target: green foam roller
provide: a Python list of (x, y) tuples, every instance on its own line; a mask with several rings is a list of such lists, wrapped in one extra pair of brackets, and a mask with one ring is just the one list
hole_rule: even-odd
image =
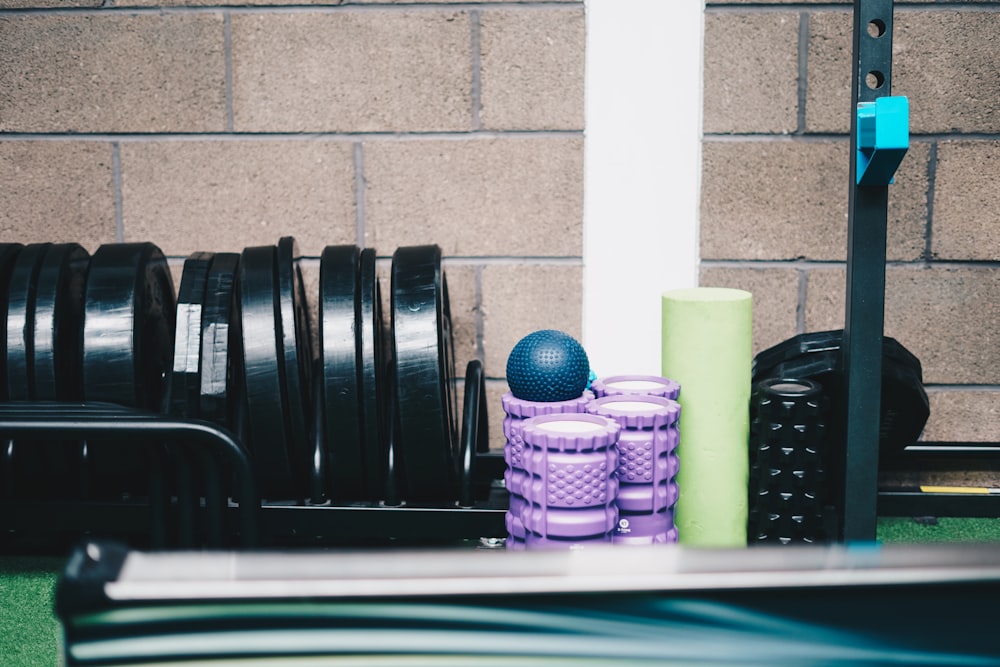
[(745, 547), (747, 540), (749, 454), (748, 448), (752, 350), (752, 295), (744, 290), (699, 287), (665, 292), (662, 297), (662, 375), (676, 380), (681, 386), (678, 400), (681, 405), (678, 484), (680, 492), (675, 518), (680, 544), (705, 547)]

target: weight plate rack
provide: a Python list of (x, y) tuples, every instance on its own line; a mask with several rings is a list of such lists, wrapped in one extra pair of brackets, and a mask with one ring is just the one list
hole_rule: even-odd
[(5, 244), (0, 247), (0, 291), (4, 347), (0, 368), (0, 552), (38, 544), (58, 546), (86, 534), (109, 537), (153, 549), (246, 546), (369, 545), (375, 543), (447, 543), (503, 536), (507, 499), (501, 483), (503, 459), (489, 453), (483, 367), (477, 359), (467, 364), (461, 412), (453, 357), (447, 284), (437, 245), (398, 248), (392, 258), (391, 314), (384, 319), (374, 249), (347, 245), (325, 247), (319, 259), (318, 340), (313, 342), (300, 258), (294, 237), (281, 237), (276, 245), (248, 247), (240, 253), (194, 252), (185, 259), (176, 296), (166, 257), (153, 243), (104, 244), (91, 255), (77, 244)]

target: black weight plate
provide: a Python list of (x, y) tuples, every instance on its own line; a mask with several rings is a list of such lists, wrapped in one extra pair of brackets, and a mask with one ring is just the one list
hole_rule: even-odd
[(441, 252), (437, 245), (399, 248), (393, 255), (391, 304), (395, 370), (396, 408), (399, 430), (396, 440), (396, 454), (400, 459), (406, 500), (412, 502), (448, 502), (456, 500), (456, 440), (453, 395), (454, 366), (451, 356), (450, 323), (446, 288), (441, 270)]
[(384, 431), (385, 417), (384, 401), (388, 392), (384, 386), (385, 363), (383, 359), (384, 331), (381, 290), (376, 271), (376, 251), (370, 247), (361, 250), (359, 261), (358, 280), (359, 295), (357, 324), (359, 335), (359, 373), (362, 445), (362, 455), (368, 493), (372, 500), (380, 499), (383, 494), (387, 471), (386, 435)]
[(237, 376), (230, 361), (231, 342), (239, 340), (232, 337), (236, 332), (234, 325), (234, 288), (240, 257), (237, 253), (218, 253), (213, 258), (207, 276), (204, 305), (202, 313), (200, 413), (202, 418), (233, 429), (232, 417), (239, 383), (231, 380)]
[[(82, 247), (74, 243), (51, 245), (43, 257), (37, 277), (32, 328), (32, 400), (78, 401), (82, 399), (81, 354), (81, 342), (85, 286), (90, 254)], [(81, 451), (79, 442), (45, 442), (38, 448), (44, 459), (46, 484), (37, 487), (49, 497), (66, 497), (73, 494), (77, 487), (81, 465)]]
[[(11, 400), (32, 400), (33, 320), (38, 271), (49, 245), (43, 243), (24, 246), (14, 262), (7, 286), (6, 333), (7, 367), (7, 394)], [(41, 447), (40, 443), (21, 440), (8, 445), (8, 453), (12, 456), (13, 468), (16, 472), (12, 485), (18, 489), (18, 495), (36, 496), (50, 492), (49, 484), (65, 470), (66, 464), (61, 465), (49, 446)]]
[(82, 399), (81, 355), (81, 341), (86, 281), (90, 255), (83, 247), (74, 243), (52, 245), (45, 254), (38, 274), (33, 325), (33, 363), (34, 399), (43, 400), (77, 401)]
[(166, 379), (173, 353), (175, 301), (172, 277), (162, 250), (150, 243), (103, 244), (92, 256), (86, 287), (83, 333), (83, 381), (86, 400), (105, 401), (152, 410), (161, 410)]
[(34, 398), (32, 389), (33, 381), (33, 341), (34, 309), (38, 274), (45, 254), (50, 247), (48, 243), (26, 245), (16, 259), (8, 283), (6, 317), (7, 321), (6, 338), (7, 364), (7, 394), (11, 400), (30, 400)]
[[(842, 368), (842, 354), (843, 330), (801, 334), (761, 352), (755, 357), (751, 380), (756, 383), (768, 378), (814, 379), (823, 386), (831, 401), (830, 433), (835, 442), (842, 440), (846, 409), (843, 403), (844, 374)], [(880, 455), (886, 459), (900, 454), (906, 446), (916, 441), (929, 417), (929, 401), (922, 383), (922, 370), (919, 360), (895, 339), (884, 336), (880, 417)]]
[(319, 294), (320, 319), (319, 326), (323, 401), (325, 441), (329, 478), (328, 492), (331, 498), (338, 500), (360, 500), (366, 498), (365, 479), (361, 432), (358, 354), (360, 330), (357, 319), (359, 307), (358, 273), (360, 252), (356, 245), (327, 246), (321, 254)]
[(274, 500), (292, 497), (292, 471), (287, 449), (286, 422), (282, 396), (283, 389), (280, 374), (281, 331), (276, 292), (276, 250), (274, 246), (258, 246), (244, 249), (240, 262), (238, 286), (242, 343), (241, 348), (247, 423), (245, 436), (253, 455), (255, 472), (262, 497)]
[(311, 392), (312, 353), (308, 307), (305, 295), (296, 242), (293, 237), (281, 237), (277, 247), (277, 288), (281, 335), (279, 373), (282, 381), (287, 440), (296, 490), (303, 498), (306, 494), (314, 446), (310, 440), (312, 403)]
[(200, 373), (202, 324), (207, 277), (213, 254), (208, 252), (194, 252), (185, 260), (176, 305), (176, 322), (172, 371), (170, 377), (169, 411), (171, 415), (188, 418), (198, 418), (200, 414), (201, 372)]
[[(172, 358), (175, 318), (175, 293), (171, 274), (162, 251), (152, 243), (104, 244), (92, 255), (86, 283), (82, 343), (82, 376), (84, 400), (103, 401), (155, 411), (162, 410)], [(88, 443), (87, 455), (92, 471), (92, 485), (97, 495), (116, 495), (121, 492), (143, 492), (147, 487), (148, 453), (140, 447), (114, 443)]]
[(7, 354), (6, 350), (7, 332), (7, 324), (6, 317), (8, 288), (11, 274), (17, 257), (23, 248), (23, 244), (13, 243), (0, 244), (0, 344), (3, 348), (0, 352), (0, 400), (7, 400)]

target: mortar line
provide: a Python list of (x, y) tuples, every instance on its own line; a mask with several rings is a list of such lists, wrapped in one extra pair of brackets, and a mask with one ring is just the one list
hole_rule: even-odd
[[(851, 6), (840, 3), (819, 3), (811, 4), (802, 2), (782, 4), (764, 3), (724, 2), (720, 3), (706, 4), (705, 9), (706, 14), (716, 14), (735, 13), (742, 14), (789, 13), (798, 11), (821, 12), (835, 12), (850, 13)], [(917, 12), (955, 11), (969, 10), (987, 12), (997, 12), (1000, 8), (995, 4), (990, 4), (971, 2), (902, 2), (898, 1), (893, 4), (896, 11)]]
[(927, 178), (928, 182), (927, 189), (926, 205), (927, 209), (926, 216), (925, 238), (924, 259), (929, 265), (933, 258), (933, 244), (934, 210), (938, 148), (937, 142), (932, 142), (929, 148), (929, 152), (927, 172)]
[[(0, 9), (0, 16), (23, 15), (98, 15), (117, 14), (140, 15), (217, 14), (221, 12), (231, 12), (237, 14), (331, 14), (383, 12), (387, 10), (399, 12), (449, 12), (472, 11), (481, 8), (483, 3), (455, 3), (440, 2), (412, 4), (386, 3), (373, 3), (362, 5), (264, 5), (252, 6), (223, 4), (196, 6), (148, 7), (125, 6), (6, 8)], [(529, 11), (562, 10), (577, 11), (584, 2), (498, 2), (489, 4), (490, 8)]]
[(363, 143), (359, 141), (353, 144), (353, 157), (355, 192), (355, 204), (356, 244), (360, 247), (365, 247), (366, 216), (365, 202), (366, 196), (366, 182), (364, 174), (364, 158)]
[(481, 10), (475, 9), (470, 12), (471, 76), (471, 103), (472, 125), (473, 130), (482, 130), (481, 112)]
[(583, 137), (583, 130), (513, 130), (463, 131), (407, 132), (253, 132), (155, 133), (118, 133), (80, 132), (68, 133), (22, 132), (0, 133), (0, 142), (32, 140), (43, 141), (88, 141), (149, 142), (176, 141), (316, 141), (320, 140), (339, 141), (458, 141), (504, 139), (530, 139)]
[(225, 98), (226, 132), (234, 132), (234, 111), (233, 88), (233, 72), (231, 16), (230, 12), (226, 11), (223, 15), (224, 48), (225, 70)]
[(475, 319), (476, 341), (476, 358), (482, 362), (485, 362), (485, 353), (484, 336), (485, 320), (483, 306), (483, 265), (480, 264), (475, 266), (474, 274), (475, 276), (475, 301), (476, 307)]
[[(447, 255), (442, 257), (442, 266), (458, 266), (474, 268), (479, 265), (485, 266), (512, 266), (535, 267), (547, 266), (552, 267), (581, 267), (583, 263), (581, 256), (526, 256), (522, 257), (506, 256), (483, 256)], [(390, 255), (378, 255), (376, 259), (378, 263), (383, 263), (387, 269), (394, 258)]]
[(797, 271), (798, 275), (797, 294), (796, 317), (796, 333), (801, 334), (806, 332), (806, 308), (808, 296), (808, 271), (802, 268)]
[(803, 134), (806, 130), (806, 110), (808, 66), (809, 24), (809, 13), (804, 11), (799, 14), (798, 39), (798, 51), (797, 66), (798, 70), (797, 93), (797, 125), (796, 134)]
[(930, 383), (924, 383), (924, 386), (928, 393), (945, 392), (988, 392), (992, 393), (1000, 391), (1000, 386), (995, 385), (973, 384)]
[(123, 201), (122, 190), (122, 172), (120, 152), (120, 146), (116, 141), (111, 144), (112, 150), (112, 177), (114, 218), (115, 226), (115, 238), (116, 242), (120, 243), (124, 242)]

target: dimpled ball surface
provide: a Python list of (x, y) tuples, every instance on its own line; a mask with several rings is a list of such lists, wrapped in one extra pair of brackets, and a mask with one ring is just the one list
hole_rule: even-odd
[(571, 400), (579, 397), (586, 388), (590, 372), (588, 356), (578, 341), (566, 333), (555, 330), (540, 330), (527, 335), (516, 344), (507, 361), (506, 372), (508, 384), (513, 395), (519, 399), (538, 402), (553, 402)]

